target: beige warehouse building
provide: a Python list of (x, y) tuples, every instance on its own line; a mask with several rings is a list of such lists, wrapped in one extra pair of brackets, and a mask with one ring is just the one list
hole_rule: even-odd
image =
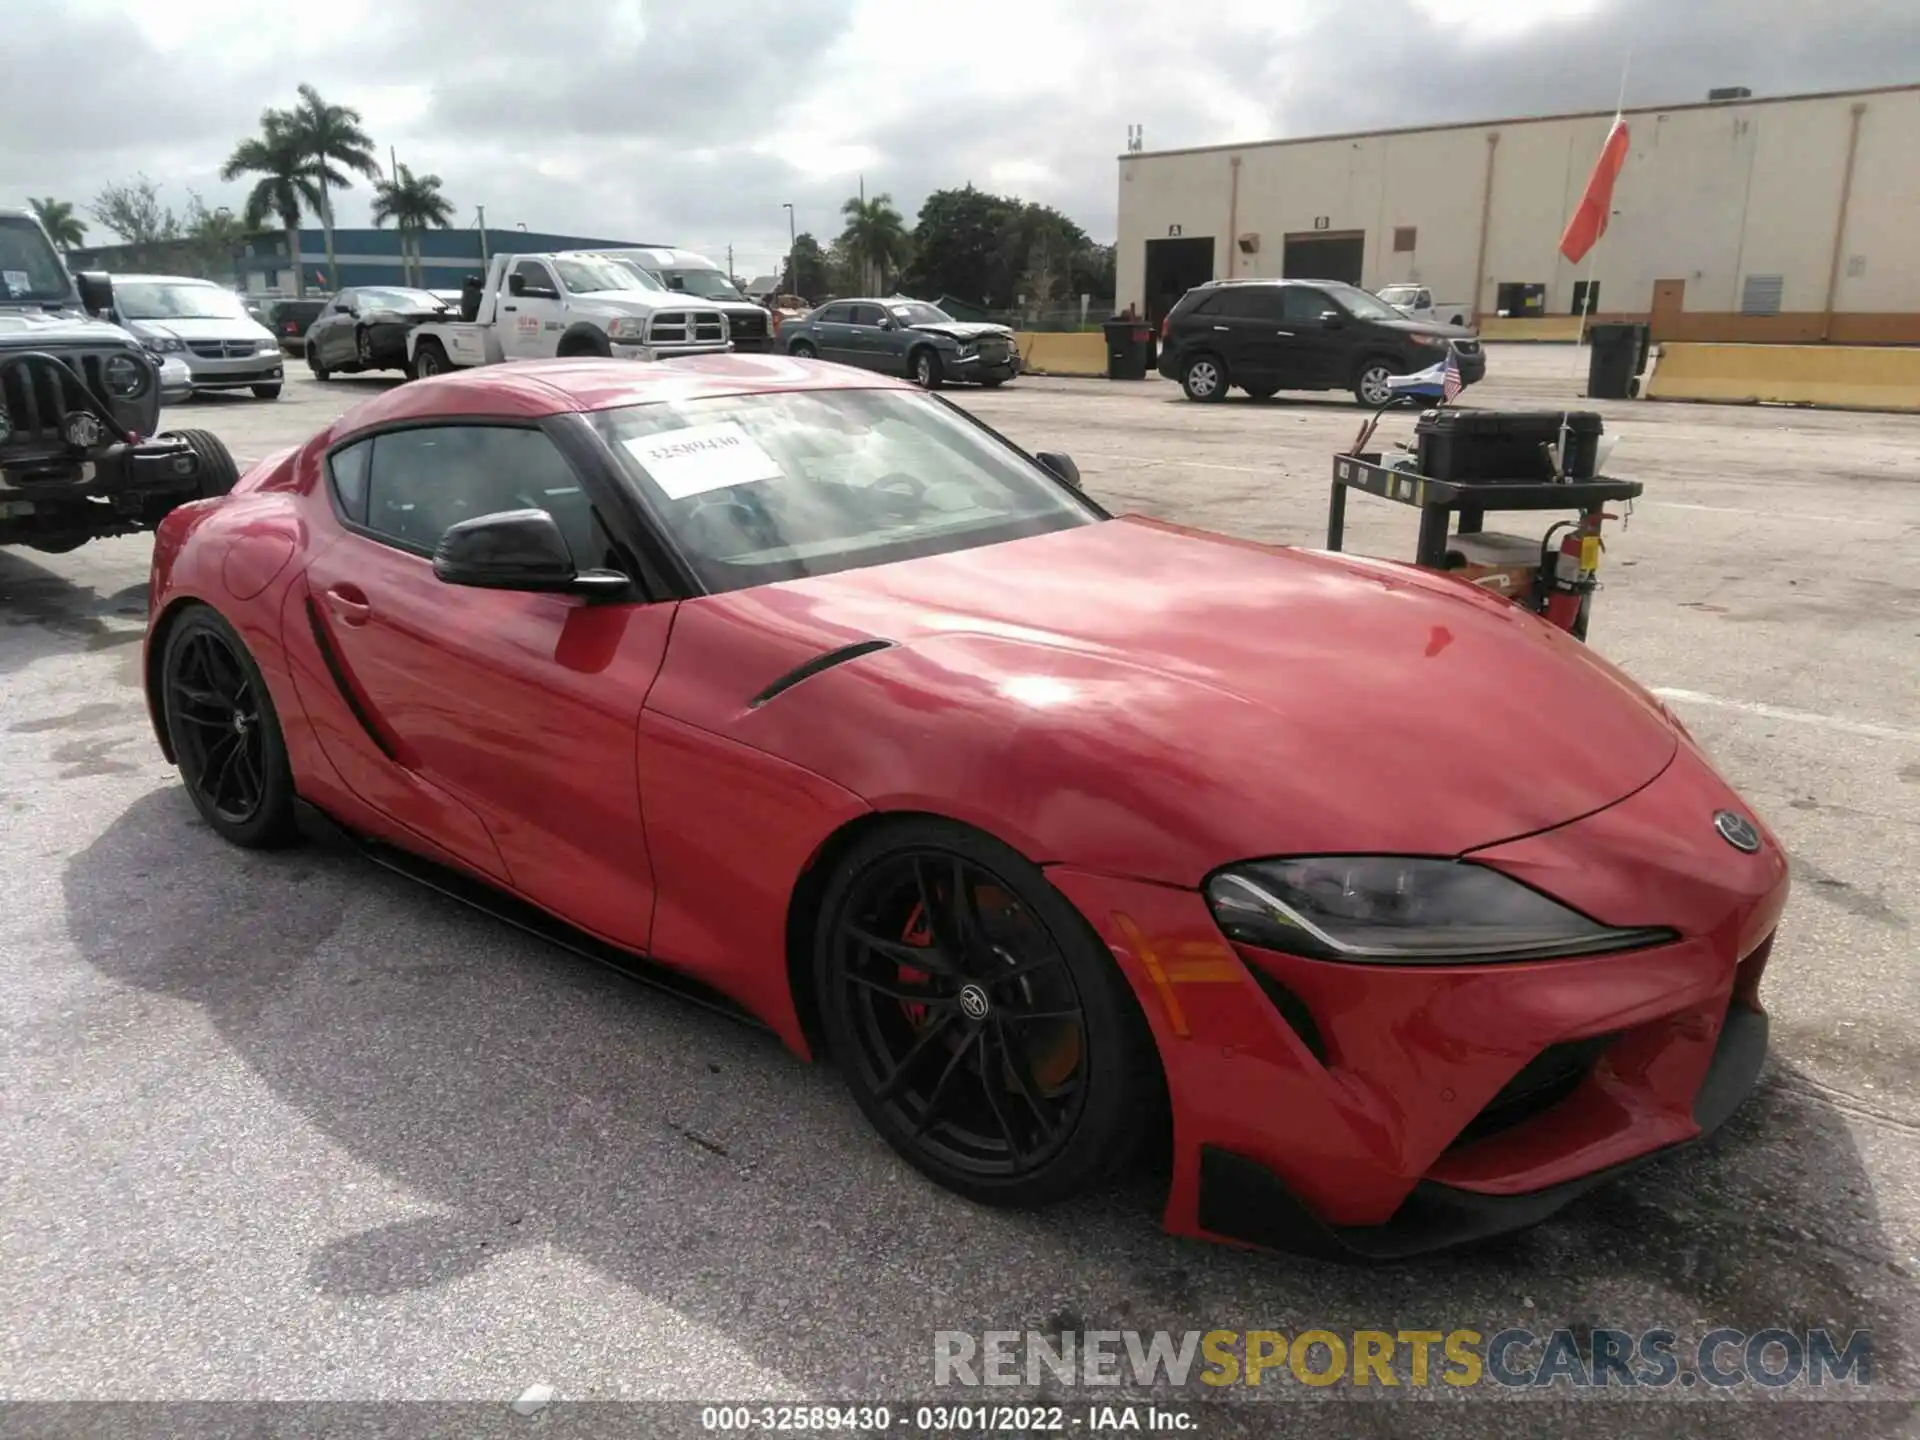
[(1920, 344), (1920, 85), (1848, 93), (1731, 99), (1627, 112), (1632, 148), (1615, 192), (1613, 220), (1593, 256), (1576, 268), (1557, 253), (1561, 237), (1614, 117), (1595, 113), (1121, 155), (1119, 159), (1117, 282), (1119, 304), (1133, 303), (1157, 320), (1186, 288), (1209, 279), (1286, 276), (1345, 279), (1371, 289), (1399, 281), (1426, 285), (1438, 304), (1478, 316), (1569, 316), (1586, 303), (1589, 274), (1598, 287), (1590, 309), (1596, 318), (1651, 319), (1658, 339)]

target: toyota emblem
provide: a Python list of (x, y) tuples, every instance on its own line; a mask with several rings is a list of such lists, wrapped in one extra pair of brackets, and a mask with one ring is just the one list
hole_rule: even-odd
[(977, 1021), (986, 1018), (990, 1008), (990, 1002), (985, 990), (976, 984), (969, 983), (960, 990), (958, 998), (961, 1010), (969, 1019)]
[(1721, 810), (1713, 816), (1714, 827), (1725, 841), (1742, 852), (1750, 854), (1758, 852), (1761, 847), (1761, 838), (1757, 827), (1745, 817), (1731, 810)]

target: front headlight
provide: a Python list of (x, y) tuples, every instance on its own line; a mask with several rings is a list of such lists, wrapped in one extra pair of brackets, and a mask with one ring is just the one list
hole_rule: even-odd
[(179, 338), (169, 335), (142, 337), (143, 347), (153, 354), (160, 355), (183, 352), (186, 348), (185, 343)]
[(102, 383), (112, 397), (125, 400), (137, 398), (146, 389), (152, 368), (144, 361), (131, 354), (122, 353), (107, 358), (102, 369)]
[(1220, 929), (1232, 940), (1303, 956), (1342, 961), (1407, 964), (1542, 959), (1648, 946), (1675, 939), (1672, 931), (1605, 927), (1496, 871), (1470, 862), (1414, 857), (1330, 856), (1248, 862), (1217, 872), (1206, 885), (1206, 895)]
[(1447, 337), (1431, 336), (1414, 333), (1408, 335), (1408, 339), (1415, 345), (1430, 349), (1445, 350), (1452, 342)]
[(269, 334), (258, 338), (256, 342), (256, 352), (263, 354), (278, 354), (280, 350), (280, 345), (277, 338)]
[(637, 343), (645, 340), (647, 324), (646, 319), (634, 317), (622, 317), (613, 319), (608, 323), (607, 332), (609, 339), (631, 343)]

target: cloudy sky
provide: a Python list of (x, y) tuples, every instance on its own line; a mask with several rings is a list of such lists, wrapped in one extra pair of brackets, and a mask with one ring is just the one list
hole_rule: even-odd
[[(1920, 34), (1911, 0), (1062, 0), (494, 0), (0, 0), (1, 205), (44, 194), (83, 203), (104, 183), (145, 172), (177, 207), (195, 187), (214, 205), (239, 203), (244, 189), (219, 183), (218, 166), (267, 105), (288, 105), (300, 80), (361, 111), (382, 153), (441, 177), (465, 224), (484, 203), (490, 224), (687, 245), (718, 255), (731, 243), (741, 272), (769, 270), (786, 245), (785, 201), (824, 240), (863, 174), (868, 192), (889, 191), (910, 220), (928, 190), (966, 182), (1058, 206), (1103, 240), (1114, 233), (1115, 163), (1130, 124), (1142, 124), (1151, 149), (1350, 129), (1611, 107), (1630, 53), (1629, 106), (1698, 100), (1715, 84), (1747, 84), (1759, 95), (1920, 81)], [(364, 224), (369, 193), (364, 184), (338, 201), (340, 223)]]

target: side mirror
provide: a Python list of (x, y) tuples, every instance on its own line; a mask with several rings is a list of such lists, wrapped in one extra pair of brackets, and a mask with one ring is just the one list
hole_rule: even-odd
[(110, 315), (113, 307), (113, 293), (111, 277), (107, 272), (85, 271), (74, 276), (81, 302), (84, 308), (91, 313), (101, 316)]
[(432, 561), (436, 577), (446, 584), (497, 590), (570, 593), (603, 596), (625, 593), (631, 584), (627, 576), (607, 570), (578, 571), (554, 517), (541, 509), (524, 509), (480, 516), (451, 526), (442, 537)]
[(1035, 457), (1039, 464), (1068, 486), (1077, 491), (1083, 489), (1080, 473), (1076, 464), (1071, 457), (1061, 453), (1049, 452), (1040, 452)]
[(516, 272), (508, 277), (508, 290), (510, 295), (514, 297), (521, 297), (525, 295), (527, 288), (525, 278)]
[(895, 327), (895, 322), (891, 317), (883, 315), (878, 322), (878, 328), (884, 331), (892, 331)]

